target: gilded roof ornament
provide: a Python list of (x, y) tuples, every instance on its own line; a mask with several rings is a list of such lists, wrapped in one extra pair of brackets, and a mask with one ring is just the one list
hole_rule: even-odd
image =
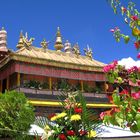
[(25, 36), (24, 35), (22, 39), (24, 44), (28, 49), (30, 47), (35, 39), (33, 38), (28, 39), (28, 35), (26, 31)]
[(68, 40), (67, 39), (64, 45), (64, 51), (67, 53), (71, 53), (71, 42), (70, 44)]
[(47, 43), (46, 39), (43, 39), (43, 40), (40, 44), (45, 52), (46, 49), (48, 49), (49, 40)]
[(19, 49), (23, 47), (24, 47), (23, 40), (23, 35), (22, 31), (20, 32), (19, 41), (16, 47)]
[(72, 52), (73, 50), (74, 55), (75, 53), (77, 57), (80, 55), (80, 51), (78, 43), (76, 43), (73, 47)]
[(92, 55), (93, 53), (91, 47), (90, 49), (88, 44), (87, 46), (88, 47), (84, 49), (85, 55), (91, 59), (92, 61)]
[(60, 50), (64, 47), (62, 43), (62, 39), (60, 31), (60, 30), (59, 26), (57, 29), (56, 38), (55, 45), (54, 46), (57, 51), (62, 51)]

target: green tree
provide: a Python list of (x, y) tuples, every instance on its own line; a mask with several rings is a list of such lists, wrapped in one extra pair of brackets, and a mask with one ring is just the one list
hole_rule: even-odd
[(34, 112), (34, 108), (29, 104), (27, 99), (23, 93), (19, 93), (15, 91), (6, 91), (5, 94), (0, 94), (0, 129), (0, 137), (8, 137), (15, 138), (24, 134), (29, 131), (30, 126), (34, 121), (35, 117)]

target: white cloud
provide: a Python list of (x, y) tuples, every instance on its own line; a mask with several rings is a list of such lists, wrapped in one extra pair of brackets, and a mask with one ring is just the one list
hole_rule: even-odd
[(127, 69), (134, 66), (140, 67), (140, 60), (134, 61), (136, 60), (134, 60), (130, 57), (126, 58), (124, 58), (119, 61), (118, 62), (119, 65), (124, 65), (126, 69)]

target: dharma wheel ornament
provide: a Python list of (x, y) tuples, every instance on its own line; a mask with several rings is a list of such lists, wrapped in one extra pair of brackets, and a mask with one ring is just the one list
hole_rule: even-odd
[(48, 50), (48, 46), (49, 42), (46, 42), (46, 39), (42, 39), (44, 40), (39, 44), (41, 45), (43, 50), (46, 51), (47, 48)]
[(56, 41), (54, 46), (56, 50), (57, 51), (61, 51), (64, 47), (64, 45), (62, 43), (62, 39), (60, 31), (60, 28), (58, 26), (56, 36)]

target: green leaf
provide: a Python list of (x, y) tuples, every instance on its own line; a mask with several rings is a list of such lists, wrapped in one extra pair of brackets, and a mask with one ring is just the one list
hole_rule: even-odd
[(139, 132), (140, 130), (140, 120), (137, 120), (137, 126)]
[(113, 94), (113, 96), (112, 94), (113, 100), (116, 105), (120, 105), (120, 96), (116, 94)]
[(130, 113), (128, 113), (126, 118), (128, 122), (130, 122), (134, 119), (132, 114)]
[(140, 20), (138, 20), (137, 23), (138, 26), (140, 26)]
[(110, 83), (114, 83), (114, 79), (115, 80), (113, 76), (111, 74), (110, 76), (109, 74), (108, 79)]
[(120, 114), (117, 113), (115, 116), (115, 119), (118, 124), (118, 125), (122, 127), (123, 126), (123, 122), (124, 122), (123, 118), (120, 117)]
[(133, 133), (136, 133), (138, 129), (136, 124), (135, 124), (131, 126), (130, 129)]
[(137, 121), (140, 120), (140, 113), (137, 113), (135, 117), (136, 122)]

